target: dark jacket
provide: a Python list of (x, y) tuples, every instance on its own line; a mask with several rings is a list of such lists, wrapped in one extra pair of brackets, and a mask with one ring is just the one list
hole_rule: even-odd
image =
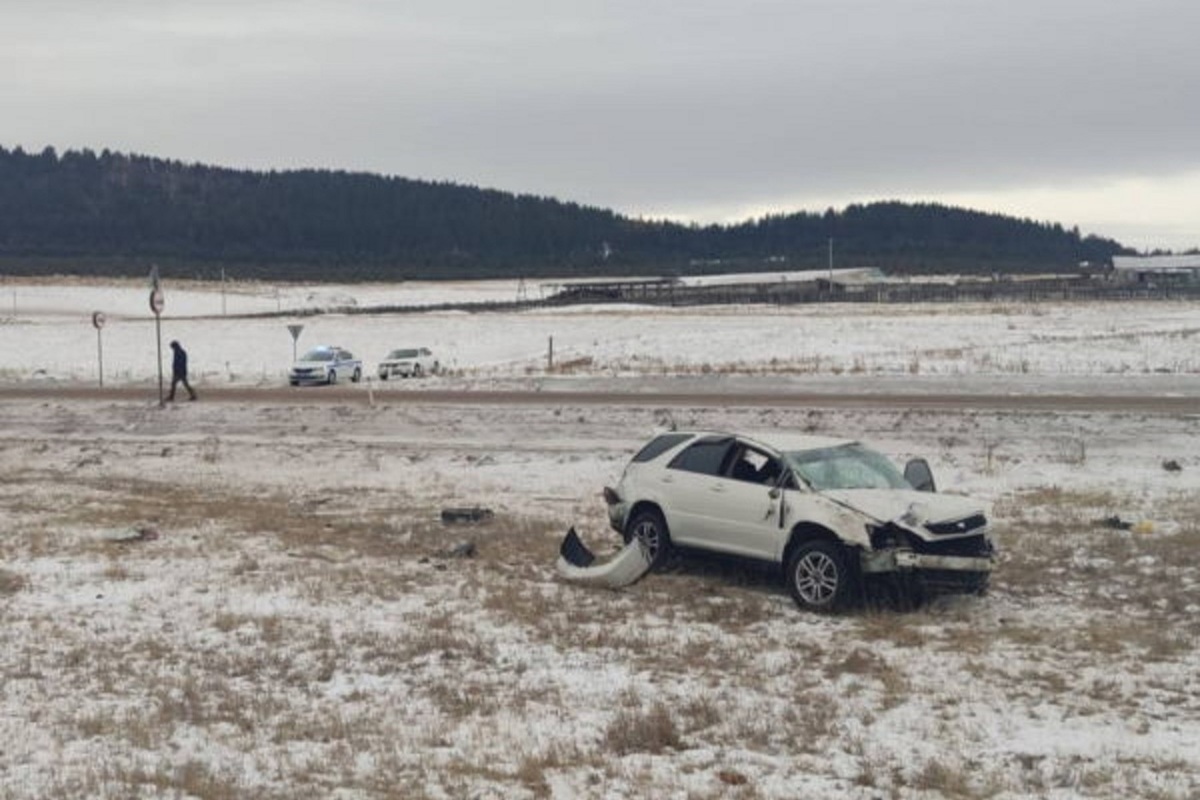
[(183, 378), (187, 378), (187, 353), (179, 344), (171, 344), (174, 352), (172, 367), (173, 376)]

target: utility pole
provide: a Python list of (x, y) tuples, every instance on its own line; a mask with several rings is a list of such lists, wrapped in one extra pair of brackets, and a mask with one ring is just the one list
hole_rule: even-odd
[(162, 361), (161, 330), (161, 315), (164, 308), (164, 298), (161, 288), (159, 270), (155, 263), (151, 268), (150, 279), (151, 290), (149, 298), (149, 304), (155, 318), (155, 327), (157, 346), (158, 385), (159, 407), (165, 407), (165, 399)]

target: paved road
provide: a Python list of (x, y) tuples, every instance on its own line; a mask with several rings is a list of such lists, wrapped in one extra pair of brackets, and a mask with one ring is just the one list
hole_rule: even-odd
[[(618, 406), (877, 408), (939, 410), (1094, 411), (1182, 415), (1200, 414), (1200, 398), (1192, 396), (1168, 396), (1044, 394), (914, 393), (888, 392), (636, 391), (598, 390), (592, 391), (516, 389), (512, 390), (368, 388), (365, 384), (327, 387), (202, 387), (202, 403), (265, 403), (276, 404), (371, 403), (382, 405), (438, 404), (443, 405), (611, 405)], [(0, 404), (7, 400), (145, 401), (158, 402), (157, 387), (136, 386), (98, 387), (15, 384), (0, 387)]]

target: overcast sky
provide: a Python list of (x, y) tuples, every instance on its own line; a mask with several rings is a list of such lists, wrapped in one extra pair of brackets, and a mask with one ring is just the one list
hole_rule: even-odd
[(723, 223), (774, 212), (811, 211), (882, 199), (937, 201), (1076, 226), (1142, 249), (1200, 247), (1200, 1), (1183, 0), (477, 0), (4, 0), (0, 10), (0, 145), (7, 147), (112, 150), (234, 167), (347, 169), (476, 185), (605, 207), (634, 216)]

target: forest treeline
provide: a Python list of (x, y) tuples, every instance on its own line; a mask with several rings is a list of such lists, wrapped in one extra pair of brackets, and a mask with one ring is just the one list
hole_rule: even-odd
[(176, 276), (214, 278), (224, 270), (239, 278), (346, 281), (541, 276), (658, 275), (825, 268), (832, 252), (836, 267), (875, 266), (894, 274), (944, 272), (1011, 273), (1075, 269), (1080, 262), (1104, 263), (1115, 253), (1133, 252), (1117, 242), (1053, 224), (935, 204), (879, 202), (833, 210), (773, 215), (729, 225), (690, 225), (626, 217), (608, 210), (547, 198), (453, 184), (330, 170), (249, 171), (110, 152), (44, 150), (37, 154), (0, 147), (0, 273), (143, 276), (151, 263)]

